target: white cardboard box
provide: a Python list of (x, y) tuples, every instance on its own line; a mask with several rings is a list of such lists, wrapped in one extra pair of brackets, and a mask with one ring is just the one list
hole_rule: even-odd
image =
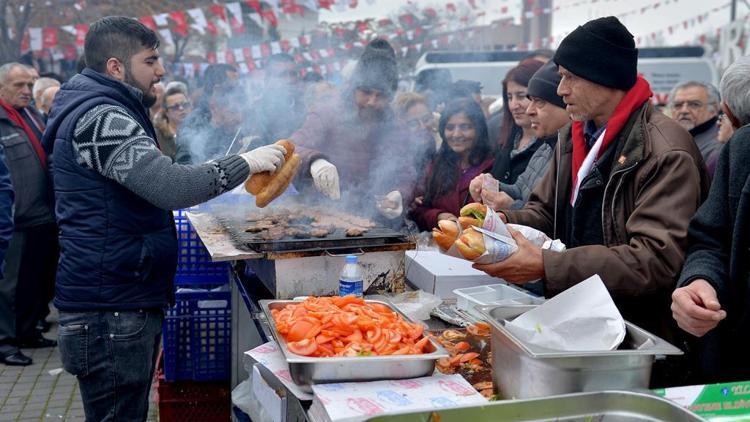
[(473, 269), (470, 261), (460, 259), (445, 255), (437, 251), (410, 250), (406, 252), (405, 264), (406, 278), (415, 286), (425, 291), (445, 299), (457, 298), (453, 290), (459, 288), (472, 287), (491, 284), (498, 284), (504, 280), (490, 276), (483, 272)]

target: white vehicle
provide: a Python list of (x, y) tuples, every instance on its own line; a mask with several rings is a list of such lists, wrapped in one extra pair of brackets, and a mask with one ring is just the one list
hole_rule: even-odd
[[(679, 83), (691, 80), (711, 83), (717, 86), (719, 79), (718, 72), (702, 47), (666, 47), (662, 48), (639, 48), (638, 70), (650, 83), (655, 94), (654, 99), (656, 103), (665, 104), (672, 88)], [(435, 51), (426, 53), (417, 62), (414, 75), (417, 81), (424, 72), (432, 73), (449, 71), (453, 81), (462, 79), (482, 82), (484, 96), (500, 97), (502, 93), (501, 82), (507, 72), (531, 52), (512, 51), (468, 52)]]

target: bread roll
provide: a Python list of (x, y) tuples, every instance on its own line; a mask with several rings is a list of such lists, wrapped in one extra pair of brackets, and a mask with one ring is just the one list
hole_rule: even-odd
[(448, 220), (440, 220), (438, 223), (438, 227), (433, 228), (432, 234), (435, 241), (442, 250), (448, 250), (458, 238), (458, 227), (456, 222)]
[(256, 196), (256, 206), (261, 208), (266, 206), (273, 200), (284, 192), (294, 178), (299, 168), (301, 159), (299, 155), (293, 154), (284, 164), (281, 169), (276, 172), (268, 183)]
[(484, 241), (482, 233), (479, 232), (471, 228), (465, 230), (455, 243), (459, 252), (465, 258), (472, 261), (480, 257), (485, 251)]
[[(245, 190), (256, 196), (267, 186), (275, 175), (269, 172), (260, 172), (252, 175), (245, 183)], [(288, 140), (284, 139), (276, 142), (276, 144), (284, 147), (286, 151), (284, 157), (287, 162), (292, 157), (295, 148), (293, 143)]]

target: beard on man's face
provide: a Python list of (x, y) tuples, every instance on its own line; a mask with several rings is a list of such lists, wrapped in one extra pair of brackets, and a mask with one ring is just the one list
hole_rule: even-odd
[(150, 108), (156, 103), (157, 99), (156, 95), (153, 94), (152, 91), (153, 84), (144, 87), (136, 81), (129, 69), (128, 65), (126, 63), (125, 70), (125, 83), (138, 89), (142, 92), (142, 99), (141, 101), (145, 108)]

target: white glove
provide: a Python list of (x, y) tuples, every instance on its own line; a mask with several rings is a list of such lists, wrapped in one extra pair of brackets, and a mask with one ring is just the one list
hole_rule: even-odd
[(401, 193), (397, 190), (389, 192), (383, 199), (377, 201), (376, 206), (379, 212), (385, 217), (389, 219), (394, 219), (402, 215), (403, 209), (403, 199)]
[(275, 144), (260, 147), (251, 151), (240, 154), (241, 157), (246, 161), (249, 166), (251, 174), (268, 171), (274, 173), (284, 164), (284, 157), (285, 151), (284, 147)]
[(322, 159), (317, 159), (310, 165), (310, 172), (313, 179), (314, 185), (317, 190), (332, 199), (336, 200), (340, 199), (339, 175), (335, 166), (326, 160)]

